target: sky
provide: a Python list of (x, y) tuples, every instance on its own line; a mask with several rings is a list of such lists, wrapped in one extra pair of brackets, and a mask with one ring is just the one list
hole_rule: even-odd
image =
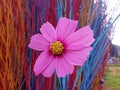
[(119, 46), (120, 46), (120, 17), (119, 20), (117, 23), (116, 27), (115, 28), (115, 32), (113, 37), (112, 44)]
[[(106, 0), (107, 2), (108, 7), (107, 12), (109, 16), (110, 14), (113, 18), (114, 21), (115, 17), (117, 17), (120, 13), (120, 0)], [(120, 16), (118, 20), (117, 21), (117, 22), (115, 26), (114, 33), (112, 35), (113, 39), (112, 40), (112, 44), (119, 46), (120, 46)]]

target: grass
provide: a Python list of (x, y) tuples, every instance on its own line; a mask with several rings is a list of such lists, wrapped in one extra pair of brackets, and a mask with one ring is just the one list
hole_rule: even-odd
[(105, 78), (105, 87), (106, 89), (104, 90), (120, 90), (120, 65), (112, 65), (108, 67)]
[(120, 62), (120, 57), (118, 58), (117, 58)]

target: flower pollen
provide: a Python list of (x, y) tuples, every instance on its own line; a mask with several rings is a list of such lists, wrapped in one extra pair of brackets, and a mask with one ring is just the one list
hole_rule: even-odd
[(61, 55), (63, 52), (64, 48), (63, 44), (59, 41), (54, 41), (56, 42), (52, 42), (50, 46), (50, 49), (53, 55)]

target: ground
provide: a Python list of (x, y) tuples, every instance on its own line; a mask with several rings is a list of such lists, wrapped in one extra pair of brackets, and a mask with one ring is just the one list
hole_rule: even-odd
[(107, 68), (106, 74), (105, 77), (105, 90), (120, 90), (120, 64), (112, 64), (114, 65), (109, 65)]

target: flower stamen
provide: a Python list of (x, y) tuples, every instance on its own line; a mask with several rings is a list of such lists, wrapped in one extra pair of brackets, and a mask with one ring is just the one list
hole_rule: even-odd
[(57, 55), (59, 55), (63, 53), (64, 48), (63, 44), (59, 41), (54, 41), (56, 42), (52, 42), (50, 46), (50, 51), (51, 49), (52, 54)]

